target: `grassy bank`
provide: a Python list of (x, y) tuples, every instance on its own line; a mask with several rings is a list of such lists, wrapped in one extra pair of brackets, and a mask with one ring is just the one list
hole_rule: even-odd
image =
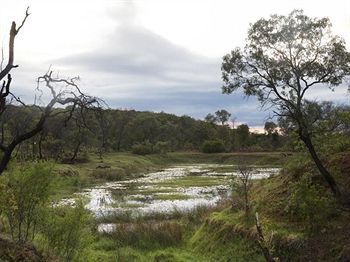
[[(246, 217), (243, 211), (235, 206), (227, 208), (218, 212), (211, 213), (202, 225), (190, 239), (190, 243), (194, 251), (205, 255), (212, 261), (265, 261), (259, 248), (257, 232), (255, 225), (254, 213), (258, 212), (263, 229), (265, 240), (272, 256), (278, 261), (350, 261), (350, 226), (349, 222), (350, 216), (349, 209), (336, 202), (313, 165), (305, 158), (296, 157), (285, 167), (281, 174), (256, 182), (253, 186), (251, 193), (251, 202), (252, 208), (250, 216)], [(349, 185), (347, 181), (348, 173), (340, 172), (336, 174), (338, 181), (342, 181), (344, 187)], [(342, 170), (341, 162), (328, 163)]]

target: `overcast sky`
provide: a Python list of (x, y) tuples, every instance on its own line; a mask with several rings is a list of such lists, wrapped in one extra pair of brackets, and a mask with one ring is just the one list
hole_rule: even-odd
[[(268, 111), (261, 110), (258, 102), (253, 98), (245, 99), (241, 94), (221, 95), (221, 57), (237, 46), (243, 47), (249, 25), (262, 17), (267, 17), (272, 14), (288, 14), (294, 9), (303, 9), (308, 16), (329, 17), (333, 25), (333, 32), (344, 38), (350, 50), (350, 0), (321, 1), (307, 0), (222, 1), (218, 0), (123, 0), (31, 0), (1, 0), (0, 17), (0, 34), (2, 45), (6, 49), (10, 25), (13, 20), (20, 22), (28, 5), (32, 14), (18, 36), (16, 44), (15, 58), (20, 67), (13, 70), (14, 79), (13, 86), (17, 94), (27, 101), (33, 101), (36, 77), (45, 73), (50, 66), (63, 77), (80, 75), (81, 79), (80, 85), (85, 92), (103, 98), (111, 108), (132, 108), (138, 110), (163, 111), (180, 115), (186, 114), (198, 118), (204, 118), (206, 114), (224, 108), (231, 112), (236, 121), (258, 127), (263, 125), (269, 115)], [(328, 90), (321, 90), (312, 95), (319, 100), (330, 99), (340, 103), (349, 103), (350, 99), (344, 86), (332, 93)]]

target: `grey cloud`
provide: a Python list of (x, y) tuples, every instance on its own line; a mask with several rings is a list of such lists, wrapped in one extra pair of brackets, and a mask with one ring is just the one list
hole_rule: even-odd
[(229, 96), (221, 94), (220, 85), (221, 87), (220, 72), (221, 58), (213, 59), (195, 54), (183, 48), (144, 28), (131, 23), (124, 23), (116, 29), (101, 47), (88, 53), (79, 54), (74, 56), (62, 58), (58, 63), (76, 67), (84, 70), (85, 74), (89, 74), (88, 79), (93, 75), (105, 76), (88, 82), (98, 85), (98, 95), (105, 99), (112, 108), (132, 108), (138, 110), (163, 111), (180, 115), (186, 114), (198, 118), (204, 118), (206, 114), (212, 113), (221, 108), (226, 108), (241, 122), (248, 122), (249, 125), (262, 126), (267, 112), (259, 111), (256, 99), (244, 100), (241, 93)]
[(82, 67), (89, 71), (109, 73), (117, 76), (120, 75), (145, 79), (153, 79), (167, 83), (178, 83), (182, 85), (192, 83), (206, 82), (214, 79), (219, 81), (220, 75), (220, 59), (211, 59), (194, 54), (183, 48), (174, 44), (160, 36), (140, 26), (132, 25), (121, 25), (115, 30), (114, 34), (109, 37), (104, 45), (91, 52), (63, 58), (56, 63)]

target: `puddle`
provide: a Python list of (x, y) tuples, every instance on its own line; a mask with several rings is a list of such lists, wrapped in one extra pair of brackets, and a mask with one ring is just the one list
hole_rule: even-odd
[[(238, 173), (234, 170), (234, 166), (224, 165), (204, 165), (198, 165), (178, 166), (166, 169), (162, 171), (145, 174), (141, 177), (129, 180), (114, 182), (110, 182), (84, 190), (83, 192), (75, 194), (75, 197), (68, 199), (64, 199), (58, 204), (63, 205), (74, 203), (74, 198), (81, 196), (87, 199), (86, 209), (92, 212), (96, 218), (104, 217), (115, 214), (127, 213), (132, 217), (140, 216), (155, 213), (162, 213), (166, 214), (176, 211), (184, 212), (189, 211), (199, 206), (214, 206), (223, 198), (227, 197), (231, 194), (229, 186), (229, 177)], [(268, 168), (254, 167), (253, 172), (253, 179), (261, 179), (269, 177), (270, 175), (278, 172), (280, 168)], [(110, 232), (115, 228), (115, 224), (101, 224), (97, 227), (99, 232)], [(214, 170), (222, 168), (225, 172), (216, 171)], [(232, 167), (233, 172), (226, 172)]]

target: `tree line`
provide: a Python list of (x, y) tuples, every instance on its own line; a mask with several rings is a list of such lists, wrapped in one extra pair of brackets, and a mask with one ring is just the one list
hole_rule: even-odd
[[(166, 113), (142, 112), (133, 110), (105, 109), (95, 110), (77, 107), (73, 112), (71, 106), (66, 108), (57, 108), (53, 110), (54, 118), (47, 119), (41, 131), (31, 138), (24, 141), (15, 149), (14, 156), (19, 159), (44, 158), (62, 159), (74, 161), (81, 158), (89, 152), (101, 154), (108, 152), (132, 151), (137, 145), (150, 146), (150, 151), (145, 153), (186, 150), (195, 151), (201, 150), (205, 141), (220, 141), (224, 146), (223, 151), (229, 152), (234, 151), (248, 151), (277, 150), (283, 146), (285, 139), (277, 131), (277, 125), (272, 122), (267, 122), (265, 126), (266, 133), (260, 134), (249, 132), (249, 126), (245, 124), (233, 128), (224, 122), (218, 123), (207, 121), (197, 120), (189, 116), (178, 116)], [(35, 106), (9, 106), (5, 114), (1, 114), (0, 138), (2, 143), (10, 141), (19, 133), (28, 132), (34, 128), (41, 115), (41, 110)]]

